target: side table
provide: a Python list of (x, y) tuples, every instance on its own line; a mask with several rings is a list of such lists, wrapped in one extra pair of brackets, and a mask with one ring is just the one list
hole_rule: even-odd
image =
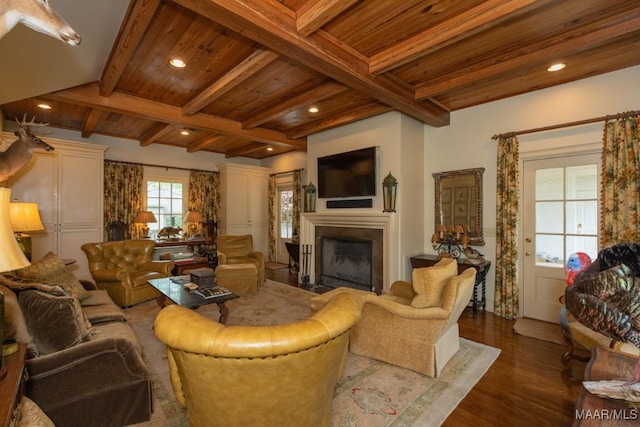
[(196, 259), (185, 261), (177, 260), (173, 269), (172, 270), (172, 275), (175, 276), (183, 275), (185, 270), (190, 270), (205, 267), (209, 267), (209, 263), (207, 258)]
[(20, 404), (24, 391), (26, 379), (25, 359), (26, 349), (26, 344), (20, 344), (18, 350), (14, 353), (4, 358), (4, 365), (6, 368), (6, 376), (0, 382), (0, 427), (16, 426), (20, 415)]
[[(481, 305), (483, 311), (486, 311), (486, 276), (491, 266), (491, 262), (485, 260), (479, 263), (474, 263), (468, 259), (461, 259), (457, 259), (458, 267), (458, 274), (459, 274), (468, 268), (475, 268), (477, 272), (474, 287), (473, 297), (471, 301), (473, 312), (473, 317), (477, 318), (478, 305)], [(410, 258), (412, 268), (419, 268), (434, 266), (440, 259), (437, 255), (423, 254)]]

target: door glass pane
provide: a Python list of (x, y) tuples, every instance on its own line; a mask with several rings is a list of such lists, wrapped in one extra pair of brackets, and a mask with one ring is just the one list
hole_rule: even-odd
[(571, 234), (597, 234), (597, 201), (594, 200), (590, 201), (566, 202), (566, 233)]
[(536, 232), (545, 233), (563, 233), (563, 202), (536, 202), (535, 206), (536, 210), (535, 214), (536, 216)]
[(563, 235), (550, 235), (540, 234), (536, 236), (536, 263), (543, 263), (550, 266), (564, 266)]
[(286, 190), (284, 191), (280, 191), (280, 237), (286, 239), (290, 239), (292, 236), (292, 229), (293, 207), (293, 190)]
[(565, 255), (567, 259), (571, 254), (578, 252), (584, 252), (588, 254), (592, 260), (596, 259), (598, 253), (597, 238), (596, 236), (567, 236), (566, 241), (566, 250)]
[(558, 183), (562, 184), (563, 180), (563, 168), (553, 168), (549, 169), (545, 169), (537, 170), (535, 176), (535, 200), (559, 200), (563, 199), (563, 190), (562, 185), (558, 185)]
[(570, 167), (566, 167), (566, 186), (567, 190), (566, 199), (570, 200), (581, 199), (597, 199), (597, 191), (598, 187), (597, 183), (598, 175), (597, 165), (593, 164), (591, 165), (585, 165)]

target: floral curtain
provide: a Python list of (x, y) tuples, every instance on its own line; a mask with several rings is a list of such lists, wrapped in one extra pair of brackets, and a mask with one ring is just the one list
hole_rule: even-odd
[[(220, 183), (219, 172), (213, 171), (191, 170), (189, 174), (188, 210), (193, 210), (199, 212), (205, 222), (218, 222), (220, 209)], [(202, 233), (202, 225), (198, 224), (196, 230), (197, 233)]]
[(276, 194), (276, 180), (275, 175), (270, 175), (268, 183), (268, 219), (269, 217), (268, 238), (269, 243), (268, 252), (268, 260), (272, 262), (276, 261), (276, 212), (277, 205)]
[(640, 123), (640, 116), (617, 119), (613, 121), (606, 120), (604, 128), (601, 173), (600, 248), (605, 248), (615, 244), (640, 241), (640, 199), (640, 152), (638, 128)]
[(130, 235), (134, 235), (134, 226), (133, 221), (138, 212), (143, 209), (143, 182), (144, 170), (141, 164), (128, 163), (104, 160), (104, 222), (105, 226), (104, 241), (108, 240), (106, 225), (114, 221), (121, 221), (128, 225)]
[(496, 206), (501, 207), (496, 219), (496, 251), (495, 298), (494, 313), (509, 320), (519, 317), (518, 259), (518, 245), (519, 173), (519, 147), (517, 138), (513, 136), (500, 137), (498, 144), (497, 167), (497, 197)]
[(302, 198), (301, 170), (297, 170), (293, 172), (293, 200), (292, 223), (292, 233), (294, 237), (299, 237), (300, 231), (300, 217)]

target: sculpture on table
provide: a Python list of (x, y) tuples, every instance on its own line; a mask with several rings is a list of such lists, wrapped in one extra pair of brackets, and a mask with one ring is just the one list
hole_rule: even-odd
[[(565, 293), (566, 308), (579, 322), (593, 330), (613, 339), (640, 347), (640, 243), (618, 244), (601, 250), (595, 262), (573, 277), (573, 282), (567, 286)], [(598, 381), (584, 382), (585, 387), (594, 394), (633, 401), (640, 402), (640, 360), (631, 379), (618, 379), (610, 381)], [(568, 261), (573, 266), (566, 266), (570, 274), (577, 264), (586, 264), (571, 256)]]
[(7, 180), (23, 167), (31, 158), (33, 154), (33, 150), (38, 147), (47, 151), (51, 151), (55, 148), (46, 143), (37, 136), (32, 133), (31, 127), (39, 127), (48, 125), (46, 124), (34, 123), (35, 117), (30, 122), (26, 122), (26, 114), (22, 122), (15, 120), (20, 125), (15, 134), (19, 138), (12, 143), (10, 147), (4, 151), (0, 153), (0, 182)]
[(52, 37), (72, 46), (76, 46), (80, 44), (81, 38), (75, 31), (50, 5), (48, 0), (0, 0), (0, 38), (4, 37), (13, 28), (20, 23), (34, 30)]
[(180, 234), (183, 230), (179, 227), (163, 227), (158, 233), (158, 238), (161, 239), (165, 238), (166, 239), (176, 239), (176, 240), (180, 238)]

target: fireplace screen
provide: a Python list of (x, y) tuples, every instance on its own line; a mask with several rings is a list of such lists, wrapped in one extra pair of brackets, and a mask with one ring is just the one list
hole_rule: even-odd
[(330, 287), (339, 287), (343, 286), (372, 291), (372, 240), (359, 240), (341, 239), (324, 237), (321, 241), (321, 284)]

